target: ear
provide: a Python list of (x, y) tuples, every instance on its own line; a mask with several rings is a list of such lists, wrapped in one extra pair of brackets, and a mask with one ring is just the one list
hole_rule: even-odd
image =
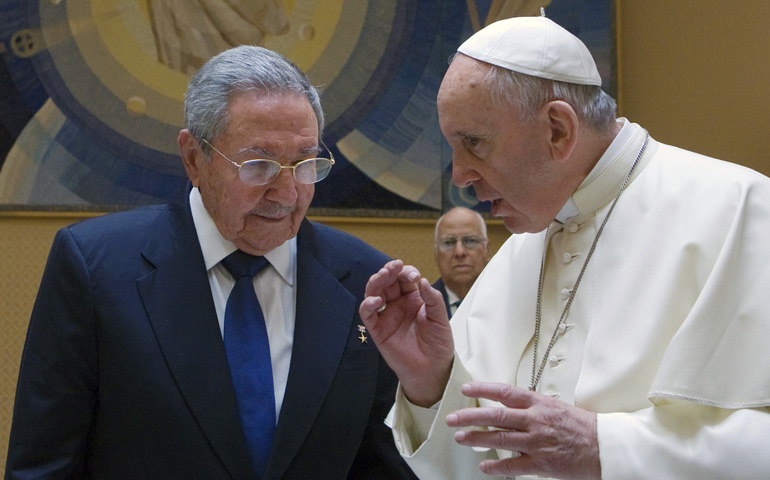
[(573, 108), (568, 103), (558, 100), (550, 102), (543, 107), (547, 120), (550, 131), (550, 138), (549, 142), (552, 158), (558, 161), (566, 159), (570, 157), (577, 143), (579, 124), (578, 118)]
[(189, 130), (184, 129), (179, 132), (177, 141), (180, 149), (180, 154), (188, 177), (194, 187), (199, 187), (200, 167), (199, 162), (205, 162), (203, 153), (198, 142)]

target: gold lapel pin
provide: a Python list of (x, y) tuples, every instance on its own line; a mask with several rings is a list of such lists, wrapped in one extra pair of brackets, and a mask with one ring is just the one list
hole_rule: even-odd
[(367, 338), (365, 334), (366, 330), (366, 327), (362, 325), (360, 325), (359, 324), (358, 329), (360, 333), (360, 336), (358, 337), (361, 341), (361, 343), (367, 343)]

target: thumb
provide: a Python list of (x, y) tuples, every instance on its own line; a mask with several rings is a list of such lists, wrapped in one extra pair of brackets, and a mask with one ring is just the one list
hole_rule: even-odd
[(422, 278), (419, 283), (418, 287), (426, 309), (426, 314), (428, 318), (434, 321), (448, 322), (449, 320), (442, 294), (431, 286), (427, 279)]

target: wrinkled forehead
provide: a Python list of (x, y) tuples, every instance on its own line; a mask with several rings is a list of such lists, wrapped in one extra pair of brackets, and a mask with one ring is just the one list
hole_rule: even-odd
[(474, 213), (463, 211), (458, 211), (450, 214), (444, 217), (439, 224), (438, 233), (438, 238), (453, 237), (459, 237), (469, 235), (482, 236), (482, 230), (479, 218)]
[(280, 91), (272, 91), (264, 89), (243, 89), (233, 91), (228, 98), (226, 130), (234, 123), (241, 122), (261, 122), (276, 123), (281, 122), (281, 127), (290, 129), (310, 128), (314, 133), (319, 131), (318, 117), (312, 105), (307, 97), (301, 93), (292, 90)]
[(442, 81), (438, 94), (438, 101), (448, 101), (459, 95), (476, 91), (483, 89), (483, 82), (492, 67), (491, 65), (471, 58), (461, 54), (458, 54), (450, 65)]
[(463, 225), (441, 226), (438, 238), (443, 239), (452, 237), (454, 238), (458, 238), (466, 236), (471, 236), (482, 237), (481, 229), (477, 223), (468, 223)]

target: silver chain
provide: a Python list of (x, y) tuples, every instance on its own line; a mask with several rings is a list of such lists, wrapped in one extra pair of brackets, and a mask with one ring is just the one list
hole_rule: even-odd
[(537, 366), (537, 353), (540, 333), (542, 302), (542, 297), (545, 261), (548, 245), (550, 225), (546, 230), (543, 252), (541, 261), (536, 309), (536, 319), (534, 335), (533, 361), (530, 391), (535, 391), (538, 385), (545, 367), (550, 352), (556, 341), (560, 327), (567, 315), (580, 283), (606, 224), (621, 195), (628, 185), (634, 171), (648, 144), (649, 134), (645, 131), (645, 140), (630, 169), (619, 189), (611, 205), (596, 234), (574, 286), (571, 290), (566, 304), (540, 363), (539, 370)]

